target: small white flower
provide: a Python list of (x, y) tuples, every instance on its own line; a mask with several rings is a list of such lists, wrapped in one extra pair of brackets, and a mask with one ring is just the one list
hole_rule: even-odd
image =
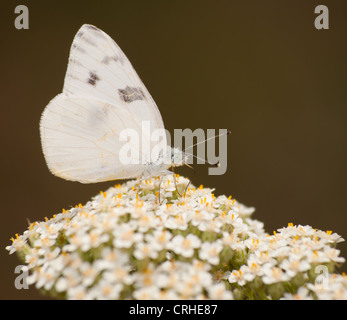
[[(247, 218), (245, 220), (247, 225), (248, 225), (250, 230), (254, 232), (257, 236), (265, 236), (264, 227), (264, 223), (255, 219)], [(253, 207), (252, 209), (254, 209)]]
[(288, 251), (289, 251), (289, 247), (287, 241), (281, 237), (275, 236), (268, 236), (270, 237), (263, 238), (263, 240), (261, 243), (261, 248), (260, 246), (261, 251), (270, 251), (274, 253), (270, 254), (274, 257), (276, 256), (278, 257), (282, 255), (286, 256)]
[(139, 219), (137, 223), (138, 225), (138, 230), (143, 233), (147, 232), (149, 229), (156, 228), (159, 222), (153, 214), (147, 214)]
[(260, 242), (259, 238), (255, 238), (254, 237), (247, 239), (245, 242), (246, 247), (251, 251), (249, 252), (254, 252), (256, 250), (261, 246), (261, 242)]
[(81, 233), (73, 234), (69, 237), (69, 241), (70, 243), (64, 246), (62, 250), (64, 252), (71, 252), (75, 251), (80, 248), (83, 245), (84, 235), (81, 231)]
[(296, 245), (296, 244), (288, 248), (288, 255), (295, 259), (299, 259), (299, 260), (311, 254), (311, 250), (305, 246), (303, 245)]
[(93, 229), (81, 237), (81, 243), (80, 247), (83, 252), (85, 252), (91, 249), (92, 248), (96, 248), (100, 246), (101, 244), (106, 242), (110, 239), (108, 234), (104, 234), (102, 230), (98, 229)]
[(280, 266), (287, 274), (291, 278), (298, 274), (298, 273), (303, 272), (310, 270), (311, 266), (306, 260), (300, 260), (293, 258), (290, 257), (281, 262)]
[(69, 300), (88, 300), (92, 299), (89, 293), (87, 288), (81, 285), (67, 289), (67, 296)]
[(233, 232), (229, 233), (227, 232), (223, 232), (223, 234), (222, 243), (226, 246), (230, 246), (230, 247), (235, 244), (240, 242), (238, 235)]
[(232, 300), (233, 298), (231, 291), (227, 290), (226, 291), (225, 284), (223, 283), (216, 283), (218, 284), (214, 284), (207, 289), (209, 294), (210, 299), (215, 300)]
[(135, 290), (133, 294), (134, 298), (138, 300), (157, 300), (160, 296), (160, 291), (157, 287), (153, 286), (149, 286), (147, 287), (143, 287)]
[(246, 206), (242, 204), (237, 201), (235, 201), (235, 203), (233, 205), (233, 211), (239, 215), (241, 217), (248, 217), (254, 213), (255, 209), (254, 207), (246, 207)]
[(230, 274), (228, 280), (231, 283), (236, 283), (240, 286), (241, 286), (245, 285), (247, 281), (245, 278), (246, 270), (246, 266), (242, 266), (239, 270), (233, 270)]
[(207, 263), (199, 260), (198, 259), (194, 259), (190, 264), (189, 269), (192, 273), (192, 275), (198, 273), (202, 272), (206, 272), (210, 271), (212, 267)]
[[(271, 256), (279, 261), (283, 261), (282, 260), (287, 258), (290, 254), (290, 247), (289, 245), (277, 246), (278, 245), (273, 246), (273, 244), (265, 244), (265, 245), (261, 247), (261, 249), (262, 251), (267, 250), (265, 251), (270, 252)], [(278, 243), (277, 241), (276, 244)]]
[(113, 231), (114, 239), (113, 241), (113, 245), (118, 248), (129, 248), (135, 243), (142, 241), (143, 237), (142, 233), (137, 233), (133, 227), (128, 224), (123, 224), (117, 228)]
[(139, 260), (142, 260), (146, 258), (150, 258), (155, 259), (158, 257), (158, 253), (153, 246), (149, 245), (151, 244), (141, 242), (137, 244), (135, 249), (133, 253), (134, 257)]
[(316, 233), (316, 235), (320, 238), (324, 240), (328, 243), (339, 243), (344, 241), (344, 240), (341, 236), (336, 233), (332, 233), (332, 231), (326, 231), (326, 232), (319, 230), (317, 230)]
[(214, 215), (204, 210), (196, 210), (195, 212), (191, 212), (191, 222), (193, 226), (199, 226), (201, 223), (206, 222), (213, 220), (214, 216)]
[(50, 222), (52, 223), (46, 223), (42, 224), (38, 227), (37, 232), (41, 234), (41, 235), (50, 239), (56, 239), (59, 235), (59, 233), (63, 226), (63, 223), (54, 223)]
[(50, 239), (48, 236), (44, 235), (35, 241), (34, 242), (34, 246), (42, 248), (47, 249), (54, 245), (55, 244), (55, 240), (54, 239)]
[(188, 274), (182, 274), (182, 276), (180, 280), (177, 284), (175, 288), (175, 289), (181, 297), (183, 299), (191, 299), (193, 298), (197, 295), (202, 292), (202, 288), (207, 288), (211, 285), (212, 281), (212, 277), (209, 273), (205, 272), (196, 273), (195, 275), (191, 276), (189, 271)]
[(46, 290), (51, 290), (56, 280), (58, 275), (56, 271), (51, 267), (47, 265), (47, 267), (42, 267), (38, 273), (37, 274), (37, 278), (36, 287), (39, 288), (43, 288)]
[(264, 271), (263, 269), (264, 276), (263, 274), (262, 279), (265, 284), (269, 284), (281, 282), (289, 280), (289, 279), (288, 275), (281, 270), (282, 269), (277, 267), (273, 267), (270, 265), (264, 265)]
[(130, 273), (132, 267), (128, 266), (116, 265), (111, 269), (107, 271), (105, 271), (102, 275), (103, 279), (109, 283), (123, 283), (127, 285), (130, 285), (133, 281), (134, 280)]
[(247, 262), (247, 266), (245, 267), (243, 272), (244, 274), (244, 279), (248, 282), (249, 282), (253, 281), (256, 276), (261, 276), (264, 274), (263, 269), (269, 266), (260, 265), (255, 259), (249, 258)]
[(76, 287), (80, 285), (82, 281), (82, 278), (80, 274), (77, 270), (77, 269), (70, 267), (68, 267), (63, 270), (62, 275), (57, 281), (55, 287), (55, 289), (59, 292), (65, 292), (72, 288)]
[(240, 241), (235, 243), (234, 243), (230, 245), (231, 248), (237, 252), (241, 253), (246, 251), (246, 245), (244, 241)]
[(101, 270), (111, 269), (111, 270), (116, 266), (124, 266), (129, 263), (129, 259), (128, 255), (120, 250), (116, 249), (113, 249), (109, 247), (107, 247), (102, 250), (101, 254), (101, 258), (95, 261), (94, 260), (94, 265), (98, 270), (103, 271)]
[(201, 248), (199, 254), (200, 259), (205, 260), (209, 263), (213, 265), (215, 265), (219, 264), (220, 259), (219, 255), (222, 250), (223, 247), (220, 241), (217, 241), (213, 242), (206, 242), (202, 243)]
[(164, 229), (160, 229), (162, 230), (156, 230), (152, 233), (154, 234), (146, 234), (145, 238), (148, 243), (156, 250), (159, 251), (164, 249), (167, 248), (168, 245), (172, 237), (172, 234)]
[(179, 274), (177, 272), (173, 272), (169, 273), (159, 272), (156, 278), (155, 284), (160, 288), (176, 288), (180, 280)]
[(161, 290), (159, 291), (157, 299), (160, 300), (178, 300), (179, 298), (179, 297), (175, 291), (170, 289), (168, 290)]
[(209, 221), (204, 221), (199, 224), (198, 225), (197, 227), (200, 231), (205, 232), (205, 231), (219, 233), (221, 230), (222, 224), (223, 223), (219, 220), (214, 219)]
[(40, 259), (39, 251), (37, 248), (33, 248), (30, 253), (25, 256), (25, 261), (28, 265), (28, 268), (31, 269), (44, 263), (44, 260)]
[(134, 274), (133, 275), (134, 279), (133, 277), (134, 285), (138, 288), (145, 287), (145, 286), (149, 287), (153, 286), (156, 282), (157, 275), (155, 265), (151, 262), (146, 269), (142, 272), (138, 272)]
[(44, 253), (44, 261), (49, 261), (57, 258), (59, 255), (61, 251), (62, 250), (58, 247), (56, 247), (52, 250), (46, 250)]
[(94, 299), (103, 300), (114, 300), (119, 299), (121, 291), (123, 290), (123, 285), (120, 283), (111, 283), (102, 279), (90, 290), (90, 296), (94, 298)]
[(347, 300), (347, 292), (346, 287), (341, 286), (337, 289), (332, 291), (333, 292), (328, 295), (330, 296), (325, 297), (321, 295), (322, 300)]
[(80, 270), (82, 277), (82, 284), (87, 287), (91, 285), (96, 279), (99, 273), (99, 272), (93, 265), (88, 262), (85, 262), (81, 264)]
[(322, 264), (327, 263), (329, 262), (329, 258), (321, 251), (316, 251), (317, 250), (313, 251), (308, 251), (306, 255), (309, 263)]
[(201, 241), (197, 236), (190, 234), (186, 237), (181, 236), (183, 235), (178, 235), (173, 238), (169, 246), (170, 249), (174, 251), (174, 252), (183, 256), (184, 257), (188, 258), (193, 256), (194, 254), (194, 249), (198, 248), (201, 243)]
[(249, 260), (251, 261), (254, 260), (254, 262), (261, 265), (269, 263), (270, 264), (273, 266), (276, 264), (276, 261), (272, 255), (272, 252), (270, 255), (269, 251), (263, 251), (257, 250), (250, 256)]
[(337, 263), (343, 263), (345, 262), (345, 258), (339, 256), (340, 252), (340, 250), (334, 248), (328, 247), (324, 247), (323, 254), (331, 261)]
[(169, 229), (176, 229), (184, 231), (188, 228), (188, 223), (190, 219), (186, 213), (178, 215), (177, 215), (174, 217), (172, 217), (172, 216), (167, 219), (165, 223), (165, 227)]
[(304, 287), (300, 287), (297, 292), (298, 293), (293, 294), (287, 293), (284, 294), (284, 297), (280, 300), (313, 300), (313, 297), (309, 294), (309, 290), (308, 289)]

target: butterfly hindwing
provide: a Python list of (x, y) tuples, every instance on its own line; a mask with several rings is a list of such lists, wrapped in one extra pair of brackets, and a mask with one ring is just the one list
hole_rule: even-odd
[[(103, 101), (89, 98), (70, 97), (60, 94), (49, 103), (42, 116), (40, 127), (42, 146), (47, 164), (52, 173), (64, 179), (88, 183), (127, 178), (134, 178), (141, 175), (143, 170), (139, 164), (126, 164), (122, 163), (119, 153), (122, 144), (119, 139), (120, 131), (128, 129), (139, 130), (140, 125), (135, 118), (125, 110)], [(132, 153), (137, 159), (141, 155)], [(140, 149), (134, 148), (135, 152)]]

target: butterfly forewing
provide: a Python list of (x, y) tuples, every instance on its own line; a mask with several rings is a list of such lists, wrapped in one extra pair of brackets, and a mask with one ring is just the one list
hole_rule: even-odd
[(113, 39), (96, 27), (89, 25), (83, 25), (77, 33), (75, 37), (71, 48), (68, 68), (65, 79), (63, 92), (68, 95), (88, 97), (92, 97), (120, 106), (128, 110), (133, 116), (141, 121), (146, 120), (150, 121), (152, 129), (160, 128), (164, 128), (162, 118), (156, 104), (138, 76), (128, 59)]

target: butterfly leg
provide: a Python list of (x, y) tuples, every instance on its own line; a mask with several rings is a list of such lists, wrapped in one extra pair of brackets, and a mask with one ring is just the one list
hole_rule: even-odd
[(143, 177), (139, 177), (137, 187), (136, 191), (137, 189), (137, 199), (139, 197), (139, 193), (141, 182), (145, 179)]
[(181, 197), (183, 196), (179, 193), (177, 186), (176, 175), (175, 177), (174, 167), (172, 167), (172, 172), (174, 181), (177, 194)]
[(161, 199), (160, 201), (161, 190), (161, 186), (163, 179), (167, 174), (163, 174), (160, 179), (159, 185), (158, 198), (158, 202), (160, 206)]
[(159, 187), (159, 205), (160, 203), (160, 199), (161, 189), (161, 185), (164, 178), (165, 177), (168, 175), (174, 174), (173, 176), (174, 180), (177, 193), (181, 196), (178, 191), (177, 188), (176, 179), (175, 175), (172, 171), (168, 170), (165, 170), (162, 175), (160, 180)]
[(160, 180), (159, 187), (159, 194), (158, 192), (159, 203), (160, 205), (160, 200), (161, 186), (162, 182), (165, 176), (166, 177), (167, 175), (171, 175), (172, 173), (171, 171), (167, 170), (165, 170), (162, 175)]
[(137, 190), (137, 196), (138, 198), (140, 187), (140, 186), (143, 180), (149, 179), (151, 177), (147, 171), (145, 175), (145, 171), (138, 179)]
[(191, 183), (190, 179), (185, 189), (185, 193), (184, 191), (185, 195), (187, 191), (189, 186)]
[(190, 179), (184, 190), (183, 195), (181, 195), (178, 191), (177, 185), (176, 182), (175, 175), (174, 173), (174, 178), (177, 194), (181, 197), (183, 197), (186, 193), (190, 184), (191, 184), (191, 180)]

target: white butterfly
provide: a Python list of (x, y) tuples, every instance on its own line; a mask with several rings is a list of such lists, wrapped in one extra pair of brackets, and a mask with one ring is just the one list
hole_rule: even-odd
[[(42, 115), (40, 129), (43, 152), (50, 171), (55, 175), (68, 180), (90, 183), (112, 180), (154, 176), (158, 176), (166, 172), (169, 167), (186, 164), (187, 156), (179, 149), (168, 147), (166, 152), (161, 154), (153, 161), (145, 163), (124, 165), (120, 160), (119, 153), (121, 146), (119, 135), (122, 130), (127, 129), (141, 130), (141, 123), (149, 120), (151, 132), (157, 129), (164, 129), (162, 118), (157, 106), (125, 55), (118, 46), (106, 33), (91, 25), (83, 25), (77, 33), (72, 44), (67, 72), (65, 78), (63, 92), (50, 101)], [(148, 147), (139, 149), (138, 153), (145, 153), (152, 149), (153, 145), (149, 136), (143, 138)], [(142, 159), (150, 159), (149, 154), (142, 154)]]

